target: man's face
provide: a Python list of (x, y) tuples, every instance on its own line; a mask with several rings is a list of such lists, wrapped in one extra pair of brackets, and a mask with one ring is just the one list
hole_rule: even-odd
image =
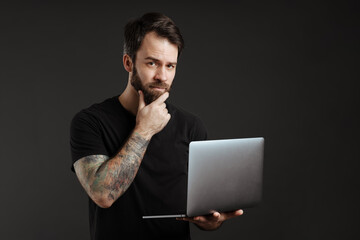
[(174, 78), (175, 76), (178, 52), (178, 49), (176, 45), (171, 43), (165, 38), (159, 37), (155, 32), (151, 32), (146, 34), (142, 43), (136, 55), (136, 61), (134, 65), (131, 77), (131, 83), (135, 90), (142, 90), (144, 94), (145, 103), (149, 104), (167, 91), (169, 92)]

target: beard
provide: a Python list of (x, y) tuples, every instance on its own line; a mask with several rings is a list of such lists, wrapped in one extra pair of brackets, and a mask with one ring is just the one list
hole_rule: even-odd
[[(145, 104), (147, 105), (151, 103), (161, 96), (162, 94), (166, 92), (170, 92), (170, 88), (171, 89), (169, 85), (159, 80), (156, 81), (145, 85), (142, 82), (137, 72), (137, 70), (134, 65), (133, 73), (130, 81), (132, 86), (134, 87), (136, 91), (142, 90), (142, 93), (143, 91)], [(161, 92), (153, 89), (154, 87), (163, 88), (165, 89), (165, 92)]]

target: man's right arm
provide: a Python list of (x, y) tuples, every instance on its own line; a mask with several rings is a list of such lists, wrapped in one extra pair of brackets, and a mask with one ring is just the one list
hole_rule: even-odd
[(74, 168), (77, 176), (81, 184), (91, 199), (100, 207), (107, 208), (111, 206), (128, 188), (136, 176), (137, 172), (146, 150), (152, 136), (162, 130), (166, 125), (170, 119), (170, 115), (167, 110), (164, 101), (168, 98), (168, 93), (164, 94), (152, 103), (145, 107), (142, 93), (140, 93), (139, 109), (136, 118), (136, 127), (118, 153), (113, 158), (103, 155), (95, 155), (87, 156), (78, 160), (74, 164)]
[(98, 206), (105, 208), (110, 207), (114, 201), (124, 193), (130, 185), (135, 177), (150, 140), (143, 137), (138, 132), (133, 132), (128, 139), (122, 148), (113, 158), (109, 159), (109, 157), (104, 155), (93, 155), (82, 158), (75, 162), (74, 165), (75, 171), (80, 182), (87, 193)]

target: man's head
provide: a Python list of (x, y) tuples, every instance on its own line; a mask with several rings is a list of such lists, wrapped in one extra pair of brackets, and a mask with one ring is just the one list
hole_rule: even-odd
[(126, 24), (124, 31), (124, 54), (128, 54), (134, 63), (136, 60), (136, 53), (139, 49), (144, 39), (146, 34), (150, 32), (155, 32), (159, 36), (166, 39), (170, 42), (178, 47), (178, 55), (180, 56), (182, 50), (184, 46), (184, 42), (180, 31), (173, 21), (168, 17), (163, 14), (159, 13), (148, 13), (139, 18), (131, 21)]
[(125, 68), (129, 73), (131, 85), (137, 90), (142, 90), (144, 94), (146, 104), (150, 103), (156, 99), (166, 91), (169, 91), (173, 80), (175, 76), (175, 71), (178, 57), (183, 48), (184, 42), (179, 30), (171, 19), (162, 14), (156, 13), (148, 13), (137, 19), (128, 23), (125, 28), (124, 58), (123, 59)]

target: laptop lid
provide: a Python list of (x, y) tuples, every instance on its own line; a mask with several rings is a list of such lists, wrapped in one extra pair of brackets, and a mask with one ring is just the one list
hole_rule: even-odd
[(172, 215), (165, 215), (143, 216), (144, 219), (161, 218), (190, 217), (210, 214), (215, 211), (222, 212), (232, 211), (254, 206), (260, 202), (262, 194), (263, 161), (264, 147), (264, 138), (261, 137), (257, 138), (250, 138), (218, 140), (194, 141), (190, 143), (189, 150), (188, 182), (187, 201), (187, 214), (179, 213)]
[(196, 141), (190, 142), (189, 151), (188, 182), (187, 205), (187, 213), (186, 215), (190, 217), (209, 214), (215, 211), (224, 212), (250, 207), (255, 205), (261, 201), (262, 192), (264, 138), (260, 137), (258, 138), (251, 138), (218, 140)]

